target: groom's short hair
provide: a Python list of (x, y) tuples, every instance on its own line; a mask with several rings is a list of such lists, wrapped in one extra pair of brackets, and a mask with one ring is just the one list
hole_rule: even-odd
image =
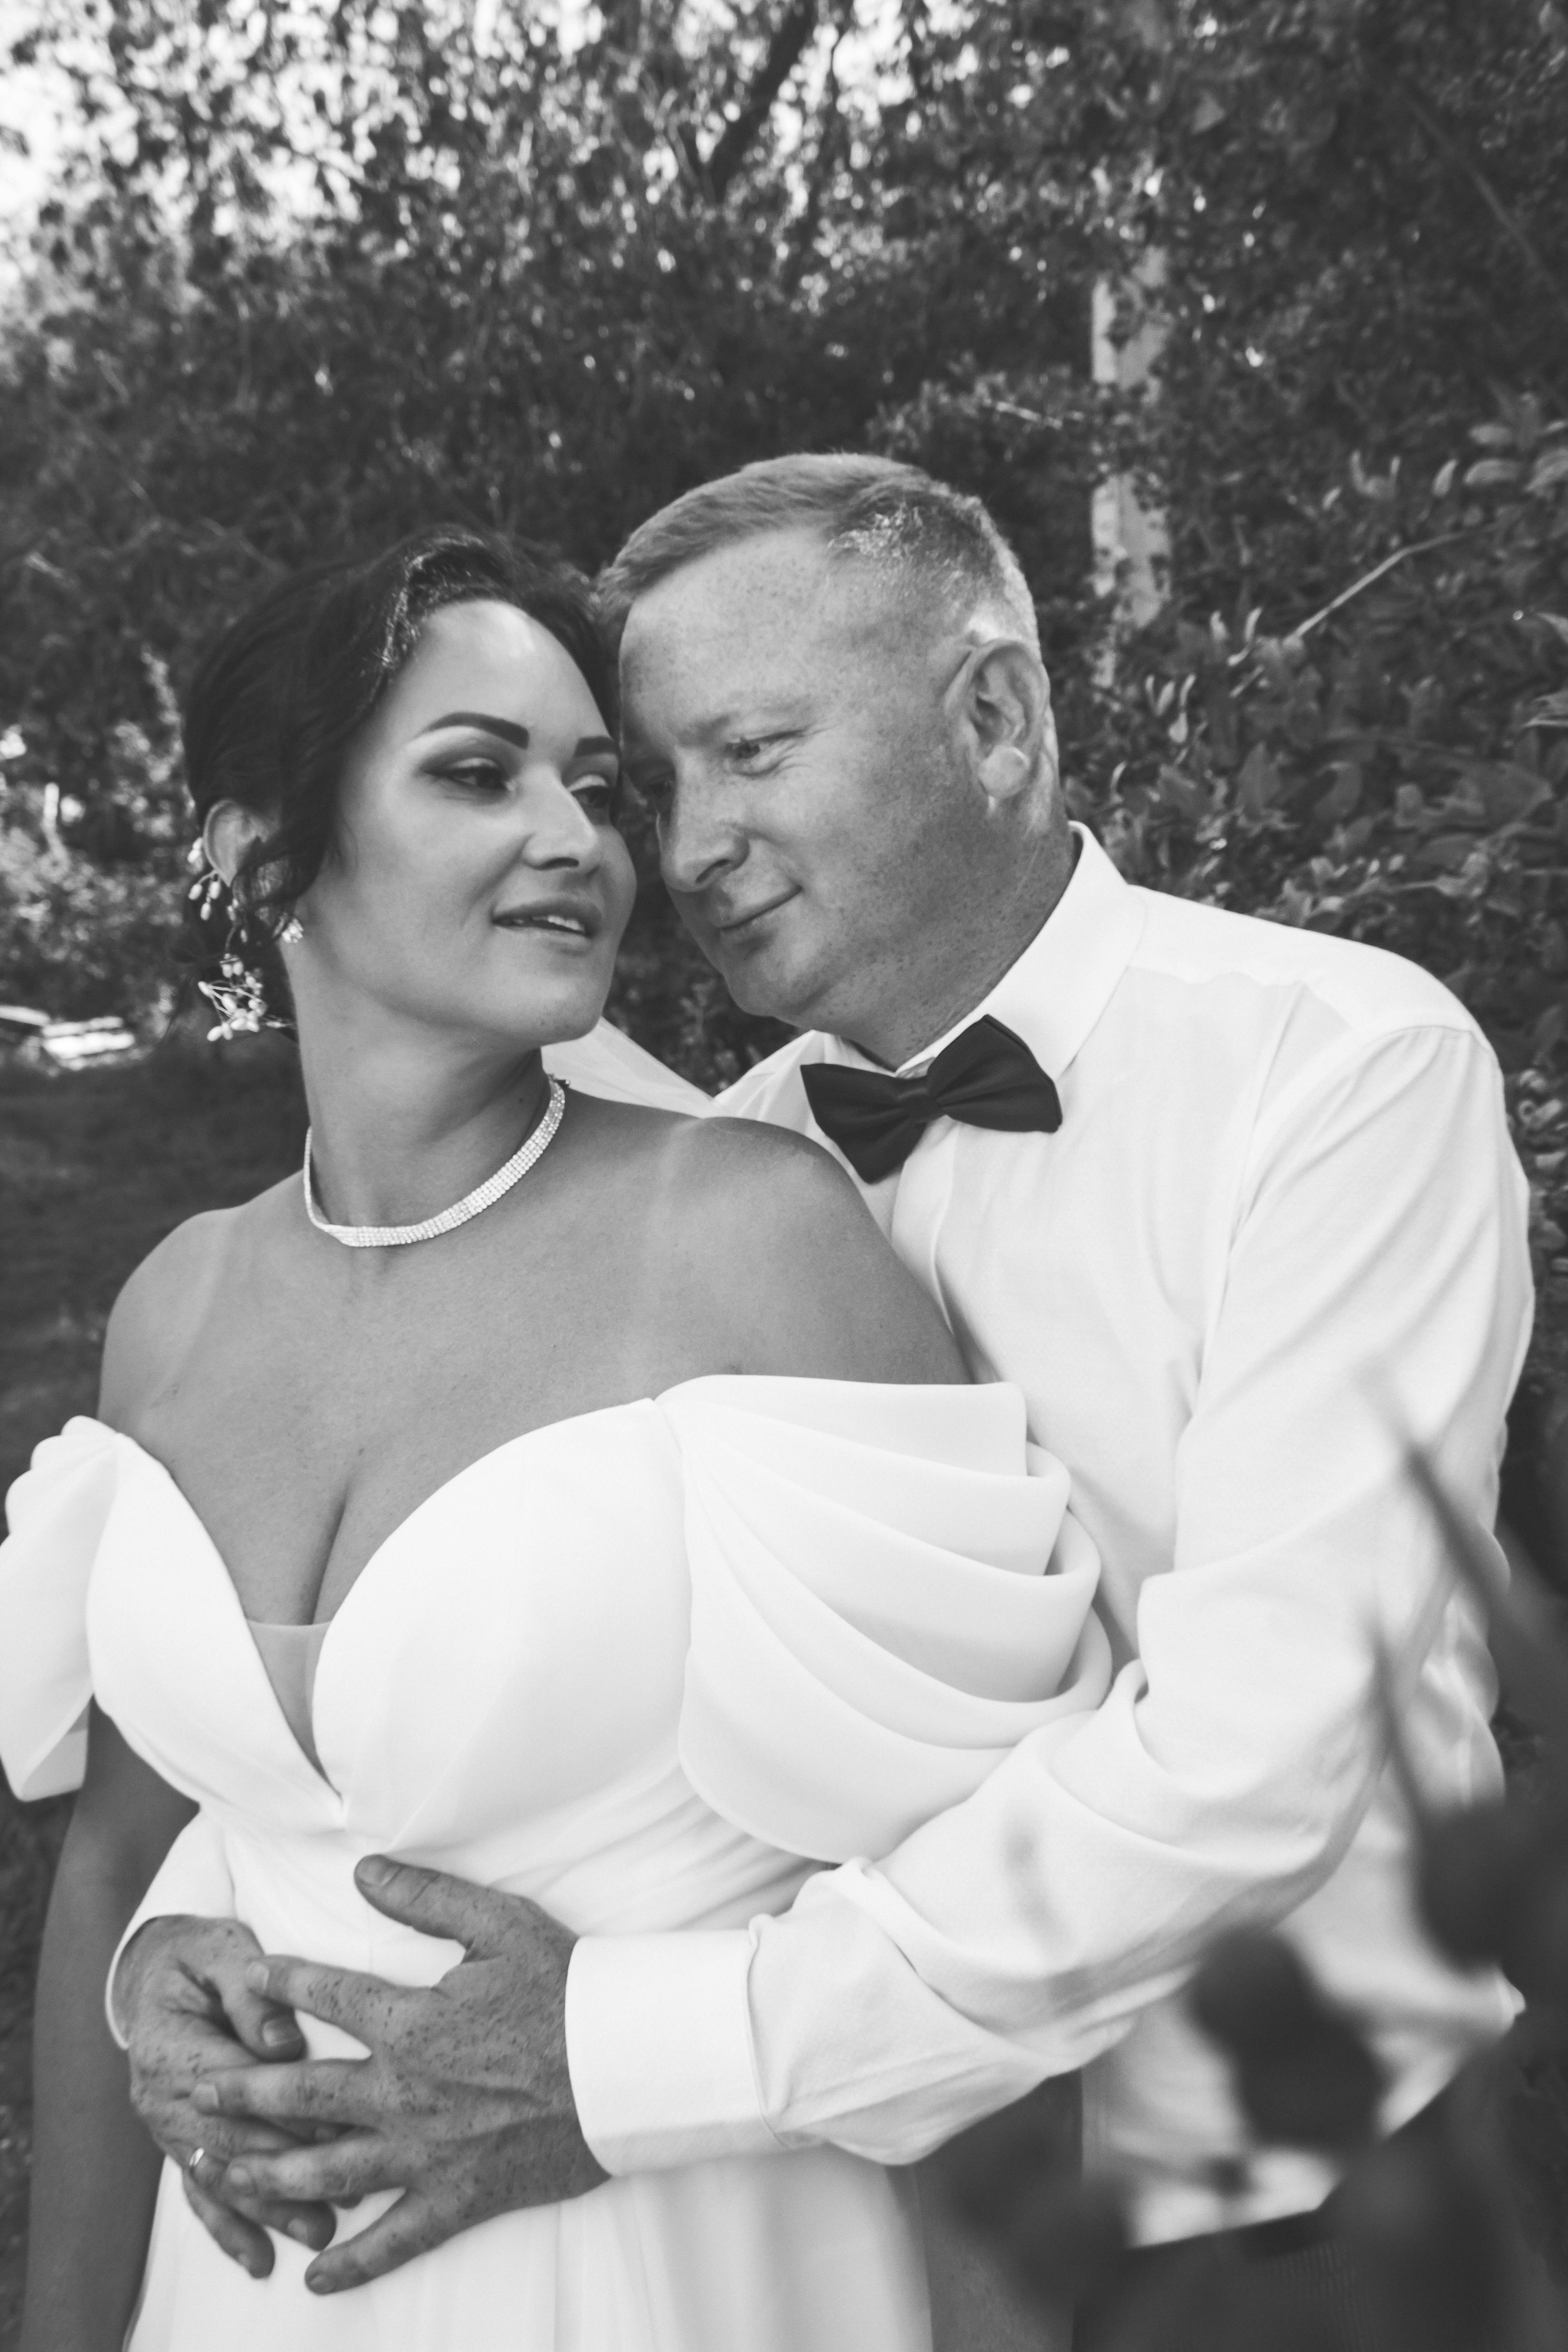
[(961, 627), (975, 622), (1017, 634), (1039, 649), (1035, 605), (1019, 562), (983, 503), (907, 464), (867, 455), (799, 454), (752, 463), (681, 495), (635, 530), (600, 580), (606, 617), (617, 640), (632, 604), (666, 577), (722, 547), (780, 530), (803, 528), (818, 532), (830, 556), (868, 563), (915, 600), (936, 605)]

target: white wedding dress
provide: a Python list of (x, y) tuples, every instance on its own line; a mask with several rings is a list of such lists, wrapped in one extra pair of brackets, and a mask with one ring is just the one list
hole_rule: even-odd
[[(320, 1770), (297, 1738), (214, 1543), (167, 1471), (134, 1442), (88, 1418), (45, 1443), (8, 1498), (12, 1537), (0, 1552), (0, 1755), (20, 1796), (77, 1785), (89, 1692), (140, 1754), (202, 1808), (164, 1866), (204, 1846), (207, 1879), (268, 1948), (414, 1983), (434, 1982), (461, 1953), (382, 1918), (356, 1893), (354, 1860), (379, 1849), (534, 1897), (579, 1932), (731, 1927), (787, 1906), (813, 1864), (879, 1853), (975, 1787), (1014, 1743), (1056, 1713), (1097, 1705), (1110, 1681), (1108, 1646), (1089, 1607), (1099, 1567), (1092, 1546), (1068, 1513), (1066, 1472), (1026, 1445), (1023, 1400), (1014, 1388), (901, 1388), (721, 1375), (540, 1428), (498, 1447), (430, 1495), (371, 1559), (321, 1640), (310, 1718)], [(570, 2203), (495, 2218), (369, 2286), (318, 2300), (301, 2285), (307, 2253), (279, 2239), (272, 2277), (258, 2284), (213, 2247), (165, 2164), (132, 2352), (919, 2352), (930, 2340), (917, 2213), (900, 2177), (826, 2147), (616, 2179)], [(315, 2054), (357, 2051), (342, 2034), (309, 2022)], [(347, 2231), (385, 2207), (379, 2198), (343, 2215)]]

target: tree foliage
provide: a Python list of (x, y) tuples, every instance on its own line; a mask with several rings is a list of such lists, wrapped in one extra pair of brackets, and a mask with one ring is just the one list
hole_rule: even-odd
[[(1539, 1120), (1543, 1265), (1553, 1253), (1554, 1084), (1565, 955), (1552, 845), (1563, 778), (1563, 436), (1568, 302), (1554, 257), (1568, 247), (1568, 22), (1554, 0), (907, 0), (892, 14), (842, 0), (613, 0), (573, 44), (524, 1), (49, 0), (34, 44), (70, 81), (77, 129), (15, 288), (0, 387), (1, 985), (68, 1010), (150, 1009), (182, 863), (170, 695), (212, 623), (281, 567), (447, 515), (498, 526), (595, 566), (663, 499), (745, 458), (796, 446), (872, 446), (910, 457), (982, 492), (1017, 543), (1040, 602), (1077, 802), (1140, 877), (1393, 944), (1433, 965), (1491, 1026)], [(1106, 612), (1089, 593), (1089, 488), (1110, 466), (1131, 469), (1168, 511), (1173, 550), (1168, 614), (1106, 667)], [(628, 953), (621, 1008), (654, 1045), (722, 1076), (756, 1042), (692, 962), (651, 887)], [(1157, 253), (1168, 335), (1156, 399), (1141, 404), (1095, 385), (1088, 369), (1090, 288), (1123, 284)]]

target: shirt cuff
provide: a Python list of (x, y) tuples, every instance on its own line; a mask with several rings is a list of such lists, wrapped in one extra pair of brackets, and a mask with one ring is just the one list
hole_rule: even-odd
[(753, 1940), (744, 1929), (583, 1937), (573, 1948), (566, 1985), (565, 2024), (568, 2066), (581, 2128), (595, 2158), (613, 2176), (725, 2158), (777, 2153), (780, 2146), (764, 2120), (756, 2085), (746, 1999)]
[(205, 1917), (233, 1917), (235, 1894), (220, 1831), (205, 1813), (198, 1812), (174, 1841), (118, 1943), (109, 1967), (104, 1992), (105, 2012), (110, 2035), (122, 2051), (129, 2043), (116, 2013), (112, 1997), (118, 1966), (128, 1946), (140, 1928), (154, 1917), (188, 1915)]

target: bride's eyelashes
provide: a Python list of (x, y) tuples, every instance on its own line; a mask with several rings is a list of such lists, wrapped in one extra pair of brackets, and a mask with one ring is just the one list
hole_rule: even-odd
[(616, 824), (621, 803), (621, 778), (600, 775), (584, 779), (568, 788), (595, 822), (609, 824)]
[(447, 763), (434, 772), (442, 779), (477, 792), (492, 792), (504, 790), (509, 781), (506, 772), (498, 761), (482, 759), (470, 759), (455, 763)]
[[(512, 780), (510, 771), (499, 761), (478, 758), (442, 764), (430, 772), (439, 781), (481, 796), (495, 797), (508, 790)], [(566, 787), (595, 823), (614, 824), (620, 797), (620, 776), (596, 772), (568, 782)]]

